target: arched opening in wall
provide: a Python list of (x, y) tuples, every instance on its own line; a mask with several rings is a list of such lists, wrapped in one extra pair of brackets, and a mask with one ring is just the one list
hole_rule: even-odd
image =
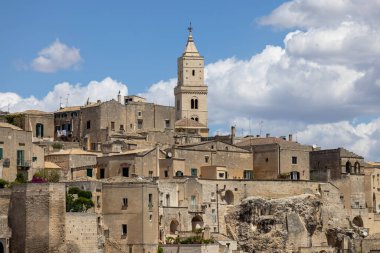
[(360, 174), (360, 163), (359, 162), (355, 162), (354, 166), (355, 174)]
[(363, 227), (364, 223), (363, 225), (363, 221), (361, 217), (360, 216), (356, 216), (353, 220), (353, 224), (359, 227)]
[(193, 120), (198, 122), (199, 120), (198, 116), (194, 115), (190, 118)]
[(0, 242), (0, 253), (4, 253), (5, 251), (4, 247), (2, 242)]
[(352, 162), (348, 161), (346, 163), (346, 173), (351, 173), (352, 167), (351, 163)]
[(198, 98), (197, 97), (193, 97), (191, 100), (191, 109), (198, 109)]
[(177, 173), (175, 174), (177, 178), (178, 177), (182, 177), (183, 176), (183, 172), (179, 170), (175, 172)]
[(196, 231), (195, 230), (203, 228), (204, 223), (202, 217), (199, 215), (195, 215), (197, 216), (193, 217), (191, 223), (192, 221), (192, 231)]
[(174, 220), (171, 221), (170, 226), (170, 233), (173, 234), (177, 234), (178, 231), (179, 223), (178, 221), (174, 219)]
[(36, 137), (41, 138), (45, 137), (44, 136), (44, 125), (40, 123), (37, 123), (36, 126)]
[(232, 191), (231, 190), (227, 190), (224, 197), (225, 200), (228, 205), (232, 205), (234, 202), (234, 195)]

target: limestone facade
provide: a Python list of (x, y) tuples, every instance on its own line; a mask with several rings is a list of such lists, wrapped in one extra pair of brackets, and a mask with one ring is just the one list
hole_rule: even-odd
[(320, 150), (310, 151), (310, 180), (325, 181), (339, 179), (343, 177), (348, 174), (364, 174), (364, 167), (365, 165), (363, 157), (358, 155), (343, 148), (337, 148), (339, 149)]
[(14, 181), (18, 172), (19, 172), (25, 175), (26, 179), (31, 179), (34, 172), (40, 168), (43, 168), (44, 164), (44, 153), (42, 148), (40, 148), (32, 143), (32, 132), (23, 130), (13, 125), (6, 123), (0, 123), (0, 178), (9, 181)]

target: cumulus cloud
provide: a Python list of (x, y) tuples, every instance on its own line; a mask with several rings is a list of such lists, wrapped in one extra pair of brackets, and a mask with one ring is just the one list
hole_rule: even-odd
[(38, 57), (34, 59), (31, 64), (32, 69), (36, 71), (48, 73), (53, 73), (61, 70), (74, 68), (74, 69), (78, 68), (82, 60), (80, 54), (80, 50), (74, 47), (70, 47), (67, 45), (61, 42), (57, 39), (56, 41), (52, 43), (49, 47), (43, 49), (38, 53)]
[(108, 77), (101, 81), (90, 81), (87, 85), (75, 84), (71, 84), (67, 82), (60, 83), (55, 85), (52, 91), (48, 92), (46, 96), (41, 99), (32, 96), (24, 98), (14, 93), (9, 92), (5, 93), (0, 93), (0, 110), (7, 111), (9, 106), (11, 112), (17, 112), (34, 109), (45, 111), (54, 111), (60, 108), (60, 100), (65, 107), (67, 100), (68, 106), (73, 105), (84, 105), (88, 99), (93, 102), (99, 100), (105, 101), (112, 99), (117, 99), (118, 92), (120, 91), (122, 95), (127, 95), (128, 90), (126, 85), (111, 78)]
[[(378, 27), (380, 17), (377, 13), (380, 8), (380, 1), (348, 0), (340, 0), (334, 1), (294, 0), (283, 4), (259, 21), (262, 24), (291, 30), (285, 37), (283, 47), (269, 45), (259, 53), (246, 60), (230, 58), (208, 64), (205, 69), (205, 80), (209, 87), (209, 121), (214, 131), (227, 132), (230, 125), (237, 125), (240, 135), (266, 133), (274, 135), (286, 135), (293, 132), (298, 141), (309, 144), (316, 144), (326, 148), (346, 147), (372, 160), (380, 160), (380, 151), (377, 151), (375, 138), (379, 139), (380, 83), (380, 33)], [(144, 94), (157, 102), (164, 93), (158, 93), (153, 88), (156, 84)], [(174, 84), (173, 80), (159, 82), (160, 89), (171, 89)], [(367, 118), (367, 123), (356, 122), (360, 118)], [(165, 94), (173, 99), (172, 93)]]

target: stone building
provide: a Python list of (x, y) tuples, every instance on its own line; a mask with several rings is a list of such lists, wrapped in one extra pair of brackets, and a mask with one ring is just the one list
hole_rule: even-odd
[(9, 224), (12, 229), (11, 248), (13, 253), (36, 252), (66, 252), (65, 233), (65, 184), (24, 184), (13, 186), (9, 214)]
[(90, 180), (95, 178), (96, 167), (97, 161), (97, 154), (92, 152), (85, 151), (80, 149), (70, 149), (66, 150), (61, 150), (57, 152), (51, 153), (45, 156), (45, 160), (54, 163), (60, 167), (60, 175), (62, 180), (69, 180), (86, 179)]
[(165, 158), (166, 153), (159, 149), (158, 145), (156, 148), (144, 149), (139, 149), (131, 150), (123, 152), (99, 156), (97, 160), (97, 170), (98, 168), (97, 177), (99, 179), (108, 178), (117, 176), (130, 177), (136, 176), (149, 177), (157, 177), (159, 174), (159, 159)]
[(7, 123), (0, 123), (0, 178), (9, 181), (14, 181), (16, 177), (17, 173), (23, 173), (26, 179), (30, 180), (35, 172), (35, 171), (44, 167), (44, 152), (42, 148), (32, 143), (32, 132), (23, 130), (20, 128)]
[[(192, 144), (179, 146), (174, 146), (167, 151), (170, 152), (170, 156), (166, 158), (167, 160), (180, 159), (184, 159), (183, 167), (178, 167), (170, 168), (170, 165), (174, 166), (181, 165), (180, 163), (166, 161), (166, 170), (174, 171), (175, 176), (183, 176), (202, 177), (201, 170), (202, 166), (223, 166), (227, 169), (226, 178), (231, 179), (253, 179), (252, 154), (248, 151), (230, 144), (217, 141), (209, 141), (196, 144)], [(160, 170), (165, 170), (164, 163)]]
[(33, 142), (45, 140), (53, 140), (54, 136), (54, 117), (53, 113), (46, 112), (35, 110), (27, 110), (27, 111), (10, 114), (6, 116), (7, 122), (19, 127), (24, 130), (32, 132)]
[(379, 214), (380, 212), (380, 163), (378, 162), (368, 162), (365, 167), (364, 169), (365, 179), (365, 187), (366, 201), (368, 205), (368, 209), (374, 213)]
[(54, 112), (54, 134), (55, 140), (60, 140), (73, 142), (72, 141), (80, 142), (80, 106), (70, 106), (72, 107), (67, 107), (59, 109), (58, 111)]
[(326, 181), (339, 179), (343, 177), (348, 174), (364, 174), (364, 158), (358, 155), (343, 148), (336, 148), (338, 149), (318, 150), (310, 152), (310, 180), (322, 181), (326, 182)]
[[(108, 182), (103, 183), (102, 196), (102, 209), (104, 233), (107, 239), (106, 248), (106, 252), (122, 252), (141, 253), (139, 252), (153, 253), (157, 252), (158, 240), (158, 187), (156, 183), (136, 178), (132, 179), (122, 178), (112, 180), (111, 178)], [(113, 247), (120, 249), (120, 251), (111, 251)]]
[(254, 179), (281, 179), (304, 180), (309, 180), (309, 152), (313, 150), (312, 146), (303, 145), (293, 141), (292, 136), (287, 140), (284, 138), (270, 137), (268, 134), (267, 137), (250, 137), (242, 140), (236, 143), (236, 146), (249, 150), (253, 152), (253, 157)]
[[(187, 126), (186, 130), (190, 132), (195, 131), (199, 131), (200, 135), (204, 137), (208, 137), (208, 115), (207, 100), (208, 88), (204, 82), (204, 58), (201, 56), (196, 47), (192, 35), (192, 28), (190, 27), (186, 46), (182, 56), (178, 58), (178, 80), (177, 85), (174, 90), (176, 113), (176, 129), (180, 130)], [(199, 124), (187, 122), (186, 124), (181, 121), (183, 119), (188, 119), (196, 122)]]

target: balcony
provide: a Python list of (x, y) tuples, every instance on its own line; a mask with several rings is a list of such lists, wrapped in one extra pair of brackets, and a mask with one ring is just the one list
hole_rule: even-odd
[(190, 213), (205, 213), (206, 205), (190, 205), (188, 211)]
[(31, 166), (31, 161), (29, 160), (23, 160), (17, 159), (17, 166), (19, 169), (23, 169), (28, 170)]

